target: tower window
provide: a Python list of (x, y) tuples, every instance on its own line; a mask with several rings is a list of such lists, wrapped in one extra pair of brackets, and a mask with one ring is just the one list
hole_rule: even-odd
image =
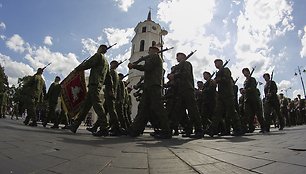
[(142, 33), (146, 32), (146, 27), (142, 27)]
[(144, 51), (144, 49), (145, 41), (143, 40), (141, 40), (140, 45), (140, 52), (143, 51)]

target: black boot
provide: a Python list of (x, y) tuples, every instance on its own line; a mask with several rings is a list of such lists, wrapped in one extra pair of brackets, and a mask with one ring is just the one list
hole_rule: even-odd
[(77, 130), (79, 126), (74, 124), (72, 125), (67, 126), (67, 130), (68, 128), (71, 132), (76, 133)]
[(92, 133), (93, 133), (97, 132), (97, 128), (93, 127), (89, 128), (90, 127), (86, 128), (86, 130)]
[(105, 129), (104, 130), (100, 130), (97, 132), (92, 133), (93, 136), (101, 137), (102, 136), (109, 136), (109, 131)]
[(172, 133), (167, 131), (160, 131), (159, 133), (154, 135), (154, 138), (159, 139), (171, 139), (172, 137)]

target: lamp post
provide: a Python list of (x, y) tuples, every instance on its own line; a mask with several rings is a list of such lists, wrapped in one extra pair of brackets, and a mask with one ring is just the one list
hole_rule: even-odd
[(280, 91), (285, 91), (286, 95), (287, 96), (288, 96), (287, 93), (288, 90), (293, 88), (291, 87), (289, 87)]
[[(160, 42), (161, 50), (163, 50), (163, 36), (167, 35), (168, 33), (168, 31), (164, 29), (162, 29), (159, 34), (160, 36)], [(161, 54), (162, 59), (164, 60), (163, 55), (163, 51)]]
[[(299, 65), (298, 67), (298, 73), (300, 77), (303, 89), (304, 97), (305, 99), (306, 97), (305, 88), (303, 80), (301, 73), (301, 70)], [(294, 74), (297, 75), (297, 73)], [(304, 72), (304, 71), (303, 70), (303, 72)]]

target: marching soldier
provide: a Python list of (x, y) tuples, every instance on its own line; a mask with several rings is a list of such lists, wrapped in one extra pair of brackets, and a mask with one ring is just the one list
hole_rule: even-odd
[[(75, 71), (82, 71), (87, 69), (91, 69), (90, 72), (88, 87), (88, 92), (86, 96), (80, 111), (78, 118), (74, 122), (69, 128), (75, 134), (77, 130), (82, 121), (84, 120), (91, 107), (93, 107), (99, 118), (101, 120), (100, 125), (100, 134), (104, 136), (110, 135), (107, 128), (108, 124), (102, 100), (100, 96), (100, 92), (104, 83), (108, 85), (112, 85), (112, 81), (109, 75), (109, 65), (105, 56), (108, 48), (106, 45), (100, 45), (98, 49), (96, 54), (95, 54), (90, 58), (86, 61), (82, 63), (77, 67), (76, 66)], [(108, 92), (113, 95), (112, 89)]]
[(162, 93), (163, 67), (162, 60), (158, 53), (159, 49), (156, 47), (150, 47), (148, 56), (144, 57), (145, 61), (144, 65), (139, 65), (131, 63), (128, 64), (129, 69), (135, 69), (140, 71), (144, 71), (144, 84), (143, 93), (139, 105), (138, 112), (129, 130), (129, 135), (134, 137), (140, 135), (143, 131), (148, 121), (153, 120), (159, 122), (159, 127), (160, 125), (161, 130), (158, 134), (154, 134), (155, 138), (168, 139), (172, 137), (169, 126), (168, 118), (166, 114), (165, 108), (163, 107), (162, 98)]
[(119, 78), (118, 87), (117, 91), (116, 104), (115, 104), (118, 117), (119, 122), (122, 129), (127, 130), (127, 125), (125, 116), (124, 111), (124, 102), (126, 89), (125, 91), (125, 85), (123, 81), (123, 78), (125, 76), (121, 73), (118, 74)]
[(283, 96), (285, 95), (282, 93), (279, 94), (280, 106), (280, 111), (281, 113), (285, 119), (285, 125), (289, 127), (291, 126), (291, 123), (289, 115), (288, 107), (289, 103), (287, 98)]
[(174, 113), (176, 116), (176, 120), (174, 120), (176, 126), (177, 125), (183, 117), (184, 113), (187, 108), (190, 119), (194, 125), (195, 129), (194, 135), (190, 135), (191, 131), (187, 132), (184, 136), (188, 136), (194, 138), (202, 138), (203, 136), (203, 128), (201, 123), (201, 119), (200, 115), (195, 98), (195, 91), (194, 84), (193, 71), (191, 63), (187, 60), (187, 56), (183, 53), (177, 53), (176, 58), (179, 63), (175, 68), (175, 69), (174, 73), (169, 74), (168, 77), (170, 80), (174, 80), (177, 86), (176, 100), (175, 103), (174, 110), (175, 108)]
[(199, 112), (200, 112), (201, 109), (202, 97), (201, 97), (204, 85), (203, 81), (197, 81), (197, 88), (195, 90), (195, 98)]
[(203, 77), (206, 81), (204, 84), (202, 94), (202, 102), (200, 112), (201, 110), (202, 123), (205, 130), (209, 127), (211, 121), (213, 116), (214, 116), (214, 112), (216, 104), (216, 84), (212, 78), (211, 80), (211, 75), (209, 72), (205, 71), (204, 73), (203, 71)]
[[(105, 84), (104, 95), (105, 101), (103, 106), (105, 110), (105, 115), (108, 114), (110, 119), (109, 122), (110, 128), (109, 132), (111, 136), (119, 136), (123, 134), (124, 133), (122, 129), (120, 128), (120, 124), (119, 122), (115, 104), (116, 100), (118, 87), (119, 83), (119, 78), (116, 69), (118, 66), (118, 62), (114, 60), (110, 62), (110, 66), (109, 77), (111, 78), (112, 84), (113, 85), (109, 85)], [(104, 136), (104, 131), (101, 131), (95, 132), (100, 124), (101, 120), (102, 119), (98, 119), (92, 128), (86, 129), (92, 132), (94, 136)]]
[(59, 83), (60, 81), (60, 77), (58, 76), (56, 76), (54, 81), (51, 85), (48, 91), (46, 97), (47, 102), (48, 100), (48, 112), (47, 116), (44, 121), (43, 123), (43, 127), (46, 127), (47, 123), (52, 119), (54, 120), (54, 124), (51, 128), (57, 129), (58, 127), (59, 129), (59, 114), (56, 113), (56, 107), (58, 102), (58, 98), (60, 95), (61, 91), (61, 87)]
[(229, 68), (223, 66), (223, 62), (221, 59), (217, 59), (213, 62), (215, 63), (215, 67), (219, 70), (216, 74), (216, 76), (215, 80), (218, 86), (218, 90), (215, 114), (212, 120), (212, 123), (210, 127), (209, 132), (208, 134), (212, 137), (217, 134), (218, 134), (218, 126), (220, 123), (224, 114), (229, 120), (230, 120), (234, 130), (232, 135), (237, 136), (243, 135), (244, 133), (241, 129), (241, 125), (239, 117), (235, 109), (234, 93), (233, 86), (233, 82)]
[(262, 75), (266, 83), (264, 87), (265, 98), (264, 99), (264, 117), (267, 123), (266, 127), (266, 131), (269, 132), (270, 132), (270, 127), (272, 120), (272, 113), (274, 112), (276, 115), (278, 119), (279, 123), (279, 130), (283, 130), (284, 126), (284, 119), (281, 113), (280, 112), (280, 103), (277, 94), (277, 86), (275, 82), (270, 78), (270, 74), (266, 73)]
[[(38, 68), (37, 72), (35, 75), (31, 76), (29, 80), (24, 86), (23, 95), (25, 96), (24, 99), (24, 108), (27, 109), (27, 116), (24, 122), (25, 125), (33, 126), (37, 126), (37, 116), (35, 111), (36, 111), (37, 104), (40, 102), (42, 102), (43, 97), (41, 96), (45, 96), (46, 92), (46, 88), (44, 79), (42, 77), (43, 70), (42, 68)], [(29, 124), (30, 118), (32, 121), (33, 122)]]
[(252, 75), (251, 74), (248, 68), (243, 68), (242, 72), (243, 74), (246, 78), (244, 82), (244, 112), (246, 119), (247, 117), (248, 128), (247, 132), (251, 133), (254, 132), (255, 128), (254, 124), (255, 114), (261, 126), (261, 132), (264, 133), (265, 131), (265, 123), (261, 107), (260, 99), (257, 88), (257, 82), (255, 78), (250, 76)]

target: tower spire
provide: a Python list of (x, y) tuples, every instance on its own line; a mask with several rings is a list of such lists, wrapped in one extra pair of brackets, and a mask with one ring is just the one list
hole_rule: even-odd
[(147, 20), (150, 21), (151, 21), (151, 8), (150, 8), (148, 13)]

